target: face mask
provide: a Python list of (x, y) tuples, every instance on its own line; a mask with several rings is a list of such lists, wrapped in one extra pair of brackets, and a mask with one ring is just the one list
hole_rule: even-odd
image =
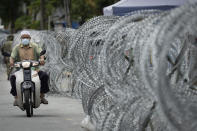
[(30, 40), (28, 39), (22, 39), (22, 44), (24, 45), (28, 45), (30, 42)]

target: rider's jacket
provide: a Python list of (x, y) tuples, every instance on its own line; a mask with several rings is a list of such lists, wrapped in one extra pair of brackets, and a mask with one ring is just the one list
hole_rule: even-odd
[(11, 56), (14, 60), (14, 62), (18, 62), (24, 60), (37, 60), (35, 61), (39, 60), (40, 54), (40, 52), (43, 50), (35, 43), (31, 43), (27, 46), (24, 46), (21, 44), (16, 45), (13, 49), (11, 55)]
[(1, 50), (3, 52), (11, 53), (12, 49), (12, 47), (13, 41), (9, 41), (9, 40), (5, 42), (2, 47)]

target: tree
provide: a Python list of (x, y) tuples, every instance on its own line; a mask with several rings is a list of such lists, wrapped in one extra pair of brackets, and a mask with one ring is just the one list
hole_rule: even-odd
[(96, 16), (104, 14), (103, 13), (103, 8), (106, 6), (108, 6), (120, 0), (73, 0), (71, 4), (71, 13), (72, 19), (79, 21), (80, 21), (81, 25), (82, 24), (87, 20), (91, 18)]
[(45, 26), (45, 0), (40, 0), (40, 9), (41, 15), (40, 26), (41, 30), (43, 30)]
[[(68, 27), (72, 26), (71, 25), (71, 21), (77, 21), (81, 23), (82, 24), (87, 20), (95, 16), (102, 15), (102, 11), (103, 7), (110, 5), (120, 0), (67, 0), (1, 0), (0, 7), (0, 17), (2, 21), (6, 28), (9, 28), (13, 33), (15, 29), (18, 30), (23, 29), (24, 27), (28, 28), (39, 29), (45, 29), (49, 23), (47, 23), (46, 19), (48, 18), (57, 7), (61, 7), (65, 9), (65, 19)], [(22, 12), (24, 2), (28, 6), (26, 14)], [(41, 12), (41, 17), (40, 21), (36, 21), (36, 17), (39, 12)]]
[(64, 0), (64, 5), (65, 13), (65, 17), (66, 23), (68, 27), (71, 27), (71, 23), (70, 14), (71, 0)]
[(15, 21), (17, 18), (18, 17), (21, 15), (21, 10), (20, 8), (23, 2), (23, 0), (1, 0), (0, 9), (0, 16), (2, 19), (3, 24), (8, 28), (10, 29), (13, 34), (14, 30), (15, 24), (14, 26)]

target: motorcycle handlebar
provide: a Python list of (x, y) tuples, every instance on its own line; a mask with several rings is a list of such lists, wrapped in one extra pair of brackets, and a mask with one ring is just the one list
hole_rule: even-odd
[(25, 61), (17, 62), (14, 64), (14, 67), (23, 68), (35, 67), (40, 65), (40, 61), (28, 60), (23, 60)]

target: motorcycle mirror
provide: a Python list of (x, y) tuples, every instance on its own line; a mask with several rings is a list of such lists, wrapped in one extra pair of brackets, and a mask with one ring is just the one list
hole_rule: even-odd
[(44, 55), (46, 52), (46, 50), (42, 50), (40, 53), (40, 56)]
[(6, 52), (2, 52), (2, 55), (6, 57), (10, 57), (12, 55), (10, 53)]

